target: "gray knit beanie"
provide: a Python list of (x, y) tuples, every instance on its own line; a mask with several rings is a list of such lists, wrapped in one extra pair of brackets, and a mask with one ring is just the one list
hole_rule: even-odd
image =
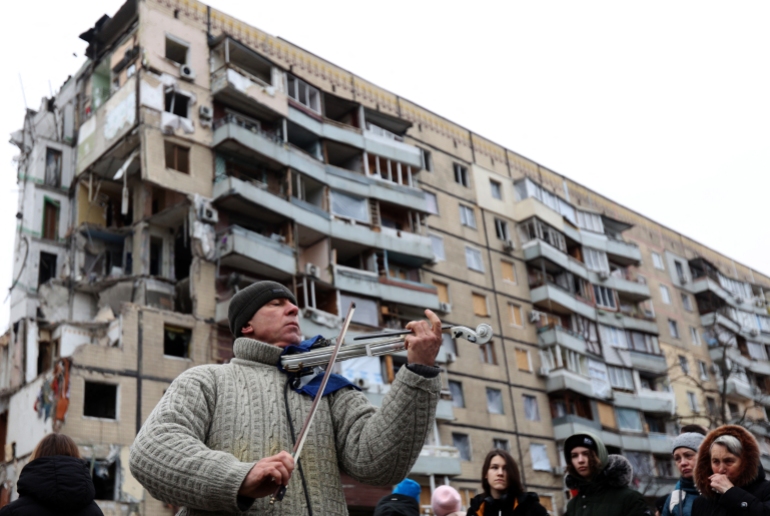
[(232, 297), (228, 310), (228, 318), (231, 331), (235, 337), (242, 337), (241, 330), (259, 309), (267, 303), (275, 299), (286, 298), (296, 305), (297, 303), (295, 296), (287, 287), (279, 283), (272, 281), (261, 281), (253, 284), (238, 292)]
[(684, 433), (679, 435), (673, 440), (672, 453), (678, 448), (683, 447), (688, 448), (696, 452), (698, 451), (700, 445), (705, 438), (706, 437), (698, 433), (692, 432)]

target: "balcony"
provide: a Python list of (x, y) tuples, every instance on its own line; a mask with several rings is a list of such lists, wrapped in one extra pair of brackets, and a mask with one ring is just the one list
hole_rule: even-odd
[(268, 118), (287, 117), (289, 113), (287, 98), (286, 94), (262, 80), (232, 65), (228, 65), (212, 74), (211, 90), (214, 98), (247, 113)]
[(289, 121), (294, 123), (321, 138), (337, 141), (360, 149), (364, 149), (364, 138), (361, 130), (349, 125), (336, 122), (326, 119), (322, 120), (292, 106), (288, 108), (288, 117)]
[(741, 329), (740, 325), (720, 311), (705, 314), (700, 316), (701, 324), (702, 326), (708, 328), (718, 325), (734, 333), (740, 333)]
[(528, 262), (538, 262), (541, 260), (546, 260), (560, 267), (560, 268), (590, 281), (590, 274), (583, 263), (562, 252), (545, 242), (540, 240), (532, 240), (523, 246), (524, 256), (524, 260)]
[(657, 335), (659, 332), (656, 320), (653, 318), (648, 318), (634, 317), (627, 314), (623, 314), (622, 321), (624, 328), (630, 330)]
[(341, 291), (349, 292), (368, 297), (373, 297), (385, 301), (438, 310), (439, 304), (436, 288), (431, 285), (407, 281), (385, 276), (377, 273), (343, 266), (334, 265), (334, 286)]
[(401, 207), (425, 213), (429, 212), (428, 202), (423, 191), (419, 189), (380, 179), (376, 176), (369, 176), (326, 164), (326, 180), (330, 187), (363, 197), (371, 198), (397, 205)]
[(658, 375), (667, 374), (668, 368), (665, 357), (662, 355), (658, 355), (629, 350), (629, 355), (631, 360), (631, 364), (634, 369)]
[(587, 351), (586, 343), (583, 337), (560, 326), (553, 326), (538, 332), (540, 348), (547, 348), (555, 345), (559, 345), (583, 355), (585, 355)]
[(602, 430), (601, 422), (595, 421), (574, 415), (567, 415), (560, 417), (554, 418), (552, 422), (553, 426), (554, 438), (558, 441), (563, 440), (575, 434), (588, 432), (595, 434), (600, 434)]
[(565, 314), (576, 313), (592, 320), (596, 320), (596, 311), (593, 305), (579, 299), (577, 297), (555, 285), (550, 283), (532, 288), (530, 295), (533, 304), (547, 310)]
[(293, 248), (273, 238), (264, 236), (237, 226), (232, 226), (217, 235), (218, 256), (220, 264), (251, 272), (258, 275), (284, 280), (293, 276), (297, 273), (296, 266), (296, 259)]
[(546, 392), (550, 393), (563, 391), (567, 390), (575, 392), (591, 398), (596, 398), (597, 396), (594, 392), (591, 379), (578, 374), (563, 368), (550, 371), (546, 383)]
[(364, 138), (364, 149), (369, 153), (402, 163), (413, 167), (418, 170), (422, 168), (422, 161), (420, 149), (416, 147), (375, 133), (369, 130), (363, 132)]
[(420, 475), (429, 476), (433, 475), (444, 476), (455, 476), (461, 474), (461, 461), (459, 452), (456, 448), (449, 446), (438, 446), (424, 445), (418, 458), (411, 470), (409, 475)]
[(611, 275), (606, 281), (596, 281), (591, 277), (591, 282), (595, 284), (599, 284), (603, 286), (617, 290), (621, 298), (637, 303), (647, 300), (651, 297), (649, 286), (645, 284), (622, 277)]
[(606, 251), (609, 258), (613, 261), (622, 265), (638, 265), (641, 261), (641, 252), (636, 244), (612, 238), (608, 238), (606, 244)]
[(751, 385), (749, 383), (737, 378), (731, 377), (727, 379), (725, 395), (728, 396), (747, 401), (754, 400), (754, 393)]
[(632, 408), (643, 412), (673, 414), (675, 410), (675, 396), (673, 392), (642, 390), (637, 393), (614, 392), (615, 405), (621, 407)]

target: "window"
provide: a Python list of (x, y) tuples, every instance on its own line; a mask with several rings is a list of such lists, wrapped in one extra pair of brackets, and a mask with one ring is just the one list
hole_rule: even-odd
[(657, 253), (653, 252), (654, 253), (651, 253), (653, 264), (656, 269), (664, 270), (665, 269), (663, 261), (661, 255)]
[(532, 443), (530, 445), (530, 454), (532, 462), (532, 468), (536, 471), (546, 471), (550, 472), (552, 469), (548, 455), (546, 445), (542, 444)]
[(544, 241), (562, 252), (567, 252), (566, 241), (562, 234), (546, 224), (535, 218), (531, 218), (518, 226), (522, 242), (528, 242), (537, 239)]
[(605, 233), (601, 216), (597, 214), (585, 212), (578, 210), (577, 213), (577, 225), (582, 229), (584, 229), (598, 233)]
[(345, 218), (347, 218), (366, 223), (369, 223), (369, 204), (367, 199), (351, 195), (335, 190), (330, 190), (331, 204), (331, 210), (332, 214)]
[(499, 389), (487, 388), (486, 387), (487, 407), (489, 413), (494, 414), (503, 414), (503, 408), (502, 393)]
[(626, 333), (621, 329), (609, 326), (599, 325), (599, 332), (601, 340), (603, 344), (618, 348), (625, 349), (629, 347)]
[(595, 285), (593, 287), (597, 305), (606, 308), (615, 309), (616, 307), (614, 291), (606, 287)]
[(684, 374), (690, 374), (689, 364), (686, 357), (681, 355), (678, 356), (679, 364), (681, 369)]
[(509, 311), (509, 320), (511, 325), (519, 327), (523, 327), (521, 309), (520, 305), (512, 303), (508, 303)]
[(346, 314), (352, 304), (355, 303), (356, 309), (351, 321), (355, 323), (371, 326), (378, 326), (380, 310), (376, 301), (374, 300), (346, 294), (339, 293), (339, 298), (340, 314)]
[(44, 197), (43, 218), (42, 239), (57, 240), (58, 236), (59, 208), (60, 206), (58, 202)]
[(688, 403), (691, 411), (694, 412), (699, 412), (699, 408), (696, 395), (694, 392), (688, 391), (687, 393)]
[(536, 397), (524, 394), (526, 395), (523, 395), (525, 415), (526, 419), (532, 421), (540, 421), (539, 409)]
[(610, 383), (612, 387), (620, 389), (633, 391), (635, 389), (633, 375), (630, 369), (623, 368), (612, 366), (607, 366)]
[(523, 371), (531, 372), (532, 370), (531, 360), (529, 351), (524, 349), (516, 348), (515, 351), (517, 366), (518, 370)]
[(716, 416), (718, 413), (718, 411), (715, 398), (710, 397), (706, 397), (708, 414), (711, 416)]
[(510, 236), (508, 228), (508, 224), (507, 222), (497, 218), (494, 218), (496, 235), (499, 240), (506, 241), (510, 239)]
[(590, 270), (598, 272), (609, 272), (610, 269), (606, 253), (598, 250), (587, 247), (583, 247), (584, 260), (587, 268)]
[(484, 363), (495, 365), (497, 364), (495, 351), (493, 342), (489, 342), (479, 346), (481, 362)]
[(668, 322), (669, 329), (671, 337), (678, 339), (680, 338), (679, 330), (678, 329), (678, 325), (676, 321), (669, 319)]
[(291, 75), (287, 75), (288, 95), (294, 100), (313, 111), (320, 114), (321, 112), (320, 97), (320, 93), (318, 89), (308, 84), (304, 81)]
[(431, 152), (425, 149), (420, 148), (421, 154), (422, 168), (429, 172), (433, 171)]
[(755, 360), (760, 361), (767, 361), (768, 357), (764, 345), (755, 342), (747, 341), (747, 349), (750, 357)]
[(165, 44), (165, 57), (170, 60), (178, 64), (183, 65), (187, 64), (187, 61), (189, 45), (186, 43), (170, 35), (166, 35)]
[(434, 234), (429, 234), (431, 242), (435, 260), (440, 261), (446, 260), (444, 247), (443, 238)]
[(172, 326), (164, 325), (164, 355), (182, 358), (190, 358), (190, 345), (192, 334), (191, 329)]
[(490, 179), (490, 184), (491, 194), (494, 199), (502, 200), (502, 186), (500, 182)]
[(444, 351), (448, 353), (452, 353), (456, 356), (458, 355), (457, 350), (455, 339), (448, 333), (442, 333), (442, 343), (441, 347)]
[(502, 277), (503, 281), (510, 282), (515, 284), (517, 282), (516, 278), (515, 269), (514, 263), (503, 260), (501, 260), (501, 265)]
[(489, 315), (486, 296), (479, 294), (473, 293), (472, 298), (474, 313), (475, 315), (484, 317), (488, 317)]
[(459, 164), (455, 163), (454, 166), (454, 176), (455, 182), (465, 187), (469, 187), (468, 172), (467, 168)]
[(477, 228), (475, 218), (475, 210), (471, 207), (460, 204), (460, 220), (462, 225), (475, 229)]
[(740, 409), (737, 403), (733, 402), (728, 402), (728, 417), (731, 418), (735, 418), (739, 417), (740, 413)]
[(453, 446), (459, 450), (461, 460), (467, 461), (471, 461), (471, 450), (469, 437), (466, 434), (452, 433)]
[(671, 459), (667, 457), (655, 456), (656, 472), (657, 476), (665, 478), (669, 478), (674, 477), (674, 470), (673, 463)]
[(149, 272), (151, 276), (162, 276), (163, 272), (163, 239), (155, 236), (150, 236), (150, 249)]
[(57, 256), (54, 254), (43, 252), (41, 250), (39, 258), (38, 287), (43, 284), (56, 277), (57, 263)]
[(626, 339), (630, 348), (636, 351), (653, 354), (660, 354), (660, 349), (657, 337), (653, 335), (634, 331), (626, 331)]
[(171, 89), (165, 93), (165, 111), (184, 118), (188, 118), (188, 109), (190, 97), (184, 94)]
[(691, 326), (690, 328), (690, 332), (691, 340), (694, 345), (696, 345), (700, 346), (701, 344), (700, 336), (696, 328)]
[(495, 438), (494, 440), (493, 438), (493, 449), (498, 449), (503, 450), (507, 452), (510, 452), (510, 448), (509, 441), (505, 439), (499, 439)]
[(445, 303), (450, 303), (449, 294), (449, 288), (448, 284), (435, 280), (433, 280), (433, 284), (437, 290), (437, 295), (440, 302)]
[(452, 403), (453, 407), (458, 408), (465, 408), (464, 396), (461, 382), (454, 381), (450, 380), (448, 384), (449, 389), (452, 396)]
[(705, 381), (709, 379), (708, 369), (707, 364), (703, 361), (699, 360), (698, 362), (699, 366), (700, 378)]
[(61, 186), (62, 160), (62, 152), (58, 150), (50, 148), (46, 148), (46, 166), (45, 171), (44, 184), (48, 186), (57, 187)]
[(167, 141), (164, 142), (165, 156), (165, 166), (168, 168), (190, 174), (190, 149)]
[(675, 266), (675, 270), (680, 283), (682, 283), (686, 282), (686, 278), (684, 270), (683, 265), (680, 261), (675, 260), (674, 262)]
[(693, 309), (691, 299), (689, 295), (684, 293), (681, 293), (681, 299), (684, 309), (691, 312)]
[(425, 191), (423, 192), (428, 205), (427, 208), (428, 212), (434, 215), (438, 215), (439, 213), (437, 201), (437, 196), (433, 193)]
[(660, 285), (659, 287), (662, 300), (664, 304), (671, 304), (671, 300), (669, 290), (666, 285)]
[(639, 412), (633, 409), (621, 408), (616, 407), (616, 412), (618, 423), (618, 427), (622, 430), (642, 432), (643, 428), (641, 418)]
[(466, 263), (468, 268), (483, 273), (484, 269), (482, 261), (482, 256), (480, 251), (467, 246), (465, 249)]
[(115, 420), (117, 415), (117, 385), (85, 381), (84, 404), (84, 416)]

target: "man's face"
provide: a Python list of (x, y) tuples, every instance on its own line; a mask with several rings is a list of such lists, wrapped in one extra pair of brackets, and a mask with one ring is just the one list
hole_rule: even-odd
[(273, 299), (261, 307), (241, 330), (243, 336), (257, 340), (283, 348), (289, 345), (296, 344), (302, 341), (298, 318), (298, 307), (286, 298)]

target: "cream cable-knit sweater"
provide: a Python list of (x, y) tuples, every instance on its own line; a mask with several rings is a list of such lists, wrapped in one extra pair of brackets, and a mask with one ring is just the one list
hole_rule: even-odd
[[(293, 448), (284, 402), (284, 385), (287, 377), (275, 367), (282, 349), (252, 339), (238, 338), (234, 344), (235, 358), (227, 365), (205, 365), (190, 369), (174, 380), (139, 432), (131, 449), (130, 468), (133, 475), (156, 499), (185, 508), (180, 516), (240, 514), (237, 493), (244, 478), (256, 461), (284, 450), (291, 452)], [(300, 459), (305, 476), (314, 515), (347, 515), (340, 475), (341, 470), (363, 483), (378, 485), (396, 484), (406, 477), (417, 458), (433, 421), (440, 388), (440, 378), (426, 378), (402, 366), (380, 409), (375, 409), (361, 392), (348, 388), (325, 397), (319, 407)], [(299, 470), (295, 469), (284, 500), (269, 508), (269, 497), (257, 499), (246, 514), (305, 515), (307, 511)], [(289, 389), (289, 405), (295, 433), (300, 431), (313, 399)]]

